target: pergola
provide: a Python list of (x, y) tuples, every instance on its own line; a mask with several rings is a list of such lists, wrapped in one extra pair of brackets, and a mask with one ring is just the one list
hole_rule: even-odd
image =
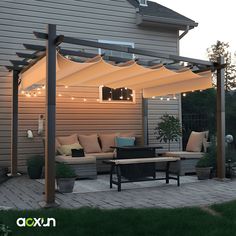
[[(11, 176), (17, 176), (18, 130), (18, 92), (20, 83), (26, 88), (33, 84), (40, 82), (44, 76), (46, 79), (46, 117), (45, 148), (45, 206), (48, 207), (55, 205), (55, 146), (56, 124), (56, 84), (64, 82), (81, 86), (98, 86), (104, 83), (114, 88), (123, 87), (127, 86), (132, 89), (143, 90), (143, 109), (144, 119), (143, 132), (144, 138), (147, 138), (146, 132), (147, 128), (147, 98), (154, 96), (185, 92), (200, 89), (205, 89), (210, 87), (209, 81), (211, 72), (217, 71), (217, 177), (221, 179), (225, 178), (225, 111), (224, 70), (225, 66), (223, 57), (219, 57), (217, 63), (208, 61), (174, 55), (165, 54), (141, 49), (92, 41), (69, 37), (62, 35), (57, 35), (56, 29), (56, 25), (48, 25), (47, 33), (37, 32), (33, 34), (39, 39), (46, 40), (46, 46), (24, 44), (24, 48), (35, 51), (33, 54), (23, 53), (15, 53), (20, 57), (25, 59), (17, 61), (10, 61), (14, 66), (7, 66), (8, 70), (13, 72), (12, 107), (12, 132), (11, 155)], [(154, 58), (153, 60), (146, 60), (136, 59), (131, 61), (124, 58), (95, 54), (82, 51), (65, 50), (58, 46), (63, 43), (89, 47), (105, 49), (135, 54)], [(77, 56), (91, 59), (82, 63), (73, 62), (65, 58), (63, 55)], [(188, 62), (187, 68), (176, 64), (180, 62)], [(160, 60), (165, 60), (165, 64), (159, 64)], [(45, 67), (45, 76), (42, 70), (43, 66)], [(99, 71), (99, 75), (93, 75)], [(36, 74), (33, 78), (32, 73)], [(106, 63), (104, 59), (110, 62)], [(97, 67), (97, 71), (93, 69)]]

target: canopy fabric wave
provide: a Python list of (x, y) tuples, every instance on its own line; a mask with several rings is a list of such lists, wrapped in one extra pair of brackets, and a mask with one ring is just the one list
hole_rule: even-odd
[[(152, 68), (148, 68), (140, 65), (133, 60), (115, 65), (107, 62), (99, 55), (93, 58), (88, 59), (84, 62), (75, 62), (63, 56), (57, 52), (56, 61), (57, 85), (70, 86), (82, 86), (86, 87), (90, 86), (94, 87), (105, 86), (113, 88), (127, 87), (136, 91), (143, 91), (143, 98), (149, 98), (155, 96), (162, 96), (170, 94), (174, 94), (196, 90), (204, 90), (212, 87), (212, 75), (211, 71), (208, 71), (196, 74), (189, 69), (179, 71), (175, 71), (168, 69), (163, 65), (160, 65)], [(35, 86), (45, 84), (46, 74), (46, 56), (45, 56), (29, 69), (21, 74), (21, 89), (28, 90)]]

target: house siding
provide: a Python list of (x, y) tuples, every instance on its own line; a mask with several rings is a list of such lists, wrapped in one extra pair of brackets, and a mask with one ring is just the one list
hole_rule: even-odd
[[(174, 30), (138, 27), (136, 24), (136, 10), (127, 0), (103, 0), (99, 1), (91, 0), (69, 0), (65, 1), (59, 0), (23, 0), (19, 1), (15, 0), (0, 0), (0, 7), (0, 119), (0, 165), (5, 165), (9, 166), (10, 160), (11, 122), (11, 76), (5, 70), (4, 65), (10, 65), (9, 60), (17, 60), (15, 52), (26, 52), (22, 43), (29, 43), (45, 45), (45, 42), (35, 39), (32, 33), (34, 31), (45, 31), (47, 23), (57, 24), (58, 34), (64, 34), (68, 36), (94, 40), (110, 40), (128, 42), (134, 43), (135, 47), (142, 48), (154, 51), (174, 54), (178, 54), (178, 32)], [(75, 93), (77, 98), (73, 101), (65, 97), (58, 98), (57, 103), (57, 135), (67, 135), (75, 132), (80, 133), (102, 133), (120, 131), (135, 131), (139, 137), (142, 132), (142, 120), (141, 95), (137, 93), (137, 99), (135, 104), (101, 104), (96, 101), (98, 97), (98, 89), (74, 87), (61, 92), (69, 95)], [(37, 135), (37, 128), (38, 116), (45, 113), (44, 101), (44, 97), (30, 98), (19, 96), (19, 165), (24, 167), (25, 161), (29, 155), (43, 152), (42, 137)], [(180, 112), (179, 106), (180, 100), (170, 102), (162, 101), (156, 99), (149, 101), (149, 136), (151, 144), (156, 144), (156, 140), (153, 134), (153, 129), (161, 114), (167, 112), (179, 116)], [(26, 129), (32, 129), (36, 137), (32, 140), (27, 140), (26, 135)], [(84, 48), (75, 45), (62, 44), (63, 48), (80, 50)], [(85, 48), (88, 52), (97, 52), (97, 50), (89, 48)], [(173, 143), (173, 148), (179, 148), (179, 145)], [(87, 103), (83, 102), (83, 98), (87, 98)]]

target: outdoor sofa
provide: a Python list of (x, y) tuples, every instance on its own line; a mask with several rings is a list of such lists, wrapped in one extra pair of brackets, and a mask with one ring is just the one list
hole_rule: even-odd
[[(102, 134), (80, 135), (74, 134), (69, 136), (61, 137), (56, 137), (56, 162), (60, 162), (65, 163), (71, 166), (75, 169), (78, 178), (96, 178), (98, 173), (110, 172), (110, 166), (106, 164), (102, 161), (114, 159), (115, 154), (115, 150), (110, 147), (115, 147), (115, 141), (116, 137), (134, 137), (134, 133), (111, 133), (109, 134)], [(78, 157), (71, 157), (71, 149), (84, 149), (84, 156)]]
[[(195, 173), (196, 171), (195, 169), (196, 165), (200, 158), (202, 158), (207, 150), (210, 144), (210, 142), (208, 142), (208, 137), (209, 133), (208, 131), (198, 132), (192, 131), (189, 138), (186, 148), (186, 151), (169, 151), (162, 154), (163, 157), (177, 157), (181, 159), (179, 169), (180, 167), (180, 175), (184, 175), (190, 173)], [(175, 168), (174, 166), (171, 168)]]

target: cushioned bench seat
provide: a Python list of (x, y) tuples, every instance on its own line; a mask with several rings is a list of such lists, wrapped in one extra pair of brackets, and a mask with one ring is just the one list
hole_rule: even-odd
[(184, 175), (187, 173), (194, 173), (196, 172), (195, 168), (198, 161), (202, 156), (203, 158), (204, 152), (193, 152), (181, 151), (177, 151), (175, 152), (167, 152), (162, 155), (162, 156), (167, 157), (177, 157), (181, 159), (180, 164), (180, 175)]
[(56, 156), (56, 162), (63, 163), (64, 163), (71, 166), (75, 171), (78, 178), (97, 178), (97, 177), (96, 158), (93, 156), (92, 155), (84, 157), (73, 157), (62, 155), (58, 156)]

